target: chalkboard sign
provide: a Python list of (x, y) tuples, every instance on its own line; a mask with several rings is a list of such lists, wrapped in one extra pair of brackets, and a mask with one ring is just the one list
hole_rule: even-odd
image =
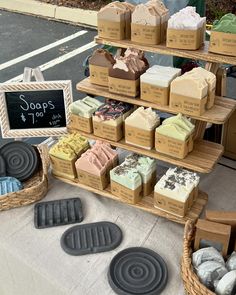
[(0, 84), (0, 106), (1, 104), (0, 114), (2, 133), (4, 138), (9, 137), (14, 138), (18, 137), (47, 136), (55, 136), (60, 135), (66, 132), (66, 128), (68, 121), (69, 106), (72, 101), (71, 81), (54, 81), (52, 82), (36, 82), (22, 83)]

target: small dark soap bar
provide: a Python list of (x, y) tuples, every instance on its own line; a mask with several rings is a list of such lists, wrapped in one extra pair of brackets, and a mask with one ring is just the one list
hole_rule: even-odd
[(61, 239), (61, 246), (65, 252), (71, 255), (76, 255), (74, 256), (81, 255), (90, 254), (109, 251), (114, 249), (121, 243), (122, 239), (122, 233), (120, 229), (116, 224), (109, 222), (99, 222), (95, 223), (78, 225), (71, 228), (64, 232)]
[(2, 177), (6, 176), (6, 166), (4, 158), (0, 155), (0, 177)]
[(34, 210), (34, 221), (35, 227), (39, 229), (69, 224), (78, 223), (83, 221), (83, 216), (81, 200), (78, 198), (71, 198), (69, 199), (65, 199), (46, 202), (42, 202), (35, 205)]

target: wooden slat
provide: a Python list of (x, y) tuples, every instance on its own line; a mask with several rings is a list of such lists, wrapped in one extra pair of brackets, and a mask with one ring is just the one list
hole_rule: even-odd
[(153, 193), (150, 195), (141, 199), (143, 200), (134, 205), (125, 203), (125, 201), (112, 194), (111, 192), (110, 185), (107, 189), (103, 190), (99, 190), (83, 184), (79, 183), (78, 179), (72, 180), (74, 181), (57, 176), (53, 176), (55, 177), (66, 183), (73, 185), (92, 192), (99, 195), (124, 203), (131, 206), (148, 212), (168, 219), (177, 223), (184, 224), (188, 220), (196, 221), (207, 203), (208, 199), (208, 195), (204, 192), (200, 191), (197, 199), (190, 210), (184, 218), (179, 217), (165, 212), (154, 207), (154, 204)]
[(96, 43), (101, 44), (113, 46), (117, 47), (126, 48), (130, 47), (139, 49), (145, 51), (162, 54), (167, 55), (175, 56), (197, 60), (207, 61), (209, 62), (222, 64), (223, 63), (227, 64), (236, 65), (236, 57), (217, 54), (208, 52), (209, 44), (210, 43), (206, 41), (204, 46), (202, 46), (202, 48), (198, 50), (187, 50), (175, 49), (167, 48), (165, 44), (148, 46), (149, 45), (139, 44), (135, 43), (129, 40), (124, 40), (116, 41), (105, 39), (99, 38), (98, 36), (94, 38)]
[[(172, 110), (169, 106), (162, 106), (164, 107), (159, 106), (154, 103), (149, 102), (142, 100), (138, 97), (136, 98), (132, 98), (116, 94), (110, 93), (107, 87), (100, 86), (89, 83), (91, 79), (87, 78), (77, 84), (77, 90), (81, 91), (86, 93), (113, 99), (129, 103), (140, 106), (149, 107), (162, 111), (170, 113), (177, 114), (176, 110)], [(206, 111), (202, 116), (190, 116), (193, 118), (199, 120), (216, 124), (224, 124), (228, 119), (233, 112), (236, 107), (236, 101), (228, 98), (216, 97), (215, 105), (211, 109)]]
[[(143, 149), (129, 144), (126, 144), (124, 139), (122, 139), (118, 142), (116, 142), (98, 137), (93, 134), (89, 134), (81, 131), (77, 131), (82, 135), (90, 139), (98, 140), (102, 140), (107, 142), (114, 146), (140, 154), (141, 154), (157, 159), (170, 163), (174, 165), (186, 168), (195, 171), (202, 173), (210, 173), (213, 169), (216, 163), (217, 163), (223, 152), (223, 146), (212, 142), (201, 140), (194, 142), (194, 150), (190, 153), (189, 153), (185, 159), (179, 159), (166, 155), (162, 154), (158, 152), (154, 149), (150, 150)], [(68, 126), (68, 132), (76, 131)]]

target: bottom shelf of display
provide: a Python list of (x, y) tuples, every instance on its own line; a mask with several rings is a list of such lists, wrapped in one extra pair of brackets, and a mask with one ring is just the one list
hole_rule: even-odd
[(198, 219), (208, 200), (208, 195), (204, 192), (200, 191), (197, 199), (185, 217), (179, 217), (169, 213), (165, 212), (154, 207), (153, 194), (143, 198), (140, 202), (134, 205), (126, 203), (125, 201), (119, 198), (111, 193), (110, 186), (104, 190), (99, 190), (83, 184), (77, 180), (79, 179), (71, 180), (54, 175), (54, 177), (64, 182), (81, 188), (97, 194), (126, 204), (131, 206), (148, 212), (168, 219), (172, 221), (177, 223), (184, 224), (188, 220), (195, 221)]

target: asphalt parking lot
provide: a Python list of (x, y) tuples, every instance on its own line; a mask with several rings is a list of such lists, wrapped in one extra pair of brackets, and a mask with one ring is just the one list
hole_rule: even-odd
[[(74, 100), (82, 97), (85, 95), (76, 91), (76, 83), (84, 78), (84, 72), (83, 63), (86, 58), (94, 49), (96, 45), (93, 41), (96, 31), (89, 29), (39, 18), (35, 17), (8, 12), (0, 10), (0, 82), (13, 81), (21, 82), (24, 67), (29, 67), (34, 68), (39, 66), (43, 72), (45, 80), (72, 80), (73, 94)], [(31, 140), (31, 142), (37, 142), (41, 140)], [(0, 137), (0, 145), (3, 141)]]

